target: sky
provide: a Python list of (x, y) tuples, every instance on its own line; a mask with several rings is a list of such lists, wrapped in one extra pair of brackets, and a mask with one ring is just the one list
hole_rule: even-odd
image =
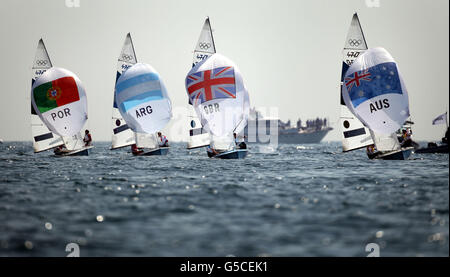
[(238, 65), (250, 94), (251, 105), (263, 112), (274, 108), (282, 121), (326, 117), (335, 129), (324, 138), (329, 141), (337, 141), (342, 136), (338, 122), (340, 110), (339, 86), (342, 60), (342, 51), (353, 13), (357, 11), (369, 47), (385, 47), (397, 62), (409, 93), (410, 110), (414, 123), (413, 132), (415, 140), (439, 140), (445, 132), (445, 125), (430, 125), (433, 119), (448, 110), (449, 90), (449, 0), (273, 0), (192, 0), (188, 1), (176, 0), (78, 0), (45, 0), (0, 0), (0, 51), (3, 55), (0, 76), (1, 83), (0, 138), (6, 141), (31, 141), (30, 111), (31, 68), (38, 40), (43, 38), (54, 66), (66, 68), (75, 73), (84, 84), (88, 98), (89, 128), (95, 141), (110, 141), (112, 132), (111, 113), (117, 60), (127, 33), (131, 33), (138, 61), (152, 65), (163, 78), (174, 108), (174, 117), (166, 129), (170, 141), (187, 140), (187, 119), (185, 115), (187, 96), (184, 86), (185, 76), (191, 67), (193, 51), (206, 16), (210, 17), (217, 51), (231, 59)]

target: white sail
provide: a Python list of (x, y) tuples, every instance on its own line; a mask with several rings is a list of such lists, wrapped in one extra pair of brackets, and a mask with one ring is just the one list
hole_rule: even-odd
[(361, 148), (373, 144), (369, 130), (352, 114), (346, 106), (342, 96), (342, 87), (344, 75), (356, 58), (367, 50), (367, 44), (356, 12), (353, 16), (343, 52), (343, 61), (341, 79), (341, 111), (340, 122), (342, 130), (342, 143), (344, 152)]
[[(115, 149), (131, 145), (135, 143), (135, 135), (133, 131), (129, 128), (125, 121), (122, 117), (116, 103), (115, 94), (114, 95), (114, 99), (112, 113), (112, 145), (111, 149)], [(130, 33), (128, 33), (125, 40), (122, 50), (118, 59), (117, 68), (116, 78), (116, 82), (122, 74), (125, 71), (133, 65), (137, 63), (137, 60), (132, 41)]]
[[(189, 136), (187, 149), (191, 149), (206, 146), (210, 144), (210, 138), (209, 134), (202, 126), (200, 120), (197, 115), (190, 102), (188, 109), (189, 131)], [(210, 23), (209, 18), (206, 18), (199, 38), (194, 51), (193, 62), (193, 67), (198, 63), (206, 59), (216, 52), (212, 31)]]
[(383, 134), (377, 133), (371, 130), (370, 129), (371, 136), (374, 142), (377, 151), (386, 152), (394, 151), (396, 150), (400, 150), (401, 146), (395, 133), (391, 134)]
[(69, 137), (63, 137), (64, 144), (67, 150), (71, 150), (72, 151), (81, 149), (85, 147), (85, 143), (84, 143), (82, 134), (79, 132), (74, 135)]
[(391, 55), (384, 48), (374, 48), (368, 50), (357, 58), (352, 65), (347, 71), (345, 75), (342, 93), (345, 103), (352, 113), (369, 129), (382, 134), (389, 135), (394, 133), (401, 128), (410, 115), (409, 110), (409, 105), (408, 94), (397, 65)]
[(206, 18), (198, 41), (195, 50), (194, 49), (193, 66), (194, 66), (198, 63), (206, 59), (212, 55), (216, 53), (216, 50), (212, 33), (212, 31), (210, 23), (209, 18)]
[[(121, 75), (116, 83), (115, 94), (117, 105), (122, 116), (133, 132), (148, 134), (154, 134), (164, 128), (170, 120), (172, 116), (172, 111), (171, 102), (166, 89), (158, 73), (149, 64), (137, 63)], [(140, 147), (138, 141), (136, 146)]]
[(77, 134), (84, 126), (87, 120), (87, 101), (84, 88), (78, 77), (73, 73), (68, 70), (61, 68), (52, 67), (40, 76), (33, 84), (31, 92), (31, 98), (34, 109), (46, 126), (54, 133), (60, 136), (70, 137)]
[(159, 144), (157, 139), (156, 134), (136, 133), (135, 134), (136, 145), (140, 148), (155, 149), (159, 147)]
[[(63, 144), (62, 138), (50, 131), (44, 123), (39, 117), (35, 111), (30, 98), (31, 114), (31, 127), (33, 139), (33, 146), (34, 152), (39, 152), (43, 151), (59, 146)], [(43, 41), (44, 40), (40, 39), (37, 47), (35, 57), (32, 68), (32, 87), (34, 83), (44, 72), (52, 67), (52, 64), (45, 46)]]
[(248, 96), (240, 71), (232, 61), (222, 55), (216, 53), (207, 59), (197, 64), (188, 74), (186, 78), (186, 90), (191, 101), (203, 126), (212, 136), (212, 142), (217, 150), (228, 150), (223, 147), (233, 141), (233, 134), (238, 126), (244, 123), (245, 125), (249, 109), (245, 109)]

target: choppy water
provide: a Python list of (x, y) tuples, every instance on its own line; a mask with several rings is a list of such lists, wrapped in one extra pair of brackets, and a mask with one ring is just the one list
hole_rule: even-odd
[(207, 158), (203, 149), (190, 151), (184, 149), (184, 144), (174, 144), (169, 155), (164, 157), (132, 157), (126, 149), (110, 152), (108, 143), (96, 143), (89, 157), (55, 158), (51, 152), (32, 154), (31, 143), (0, 143), (0, 256), (66, 256), (65, 246), (72, 241), (80, 245), (80, 256), (362, 256), (366, 256), (365, 245), (372, 242), (380, 244), (380, 256), (449, 256), (449, 155), (413, 155), (409, 161), (369, 161), (362, 150), (342, 154), (338, 143), (306, 145), (300, 147), (282, 144), (276, 152), (260, 151), (254, 146), (246, 160), (219, 160)]

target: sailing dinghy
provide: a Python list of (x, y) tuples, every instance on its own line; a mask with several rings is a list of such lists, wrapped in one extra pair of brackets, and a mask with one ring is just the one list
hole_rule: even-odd
[(377, 150), (377, 152), (368, 154), (369, 158), (374, 159), (401, 160), (408, 159), (414, 147), (401, 147), (396, 134), (397, 130), (401, 128), (410, 115), (409, 110), (409, 106), (408, 93), (398, 68), (397, 64), (390, 54), (384, 48), (374, 48), (368, 50), (359, 56), (347, 70), (344, 77), (344, 84), (342, 87), (342, 94), (345, 103), (350, 112), (360, 120), (370, 131), (371, 136)]
[(133, 154), (139, 156), (160, 155), (164, 155), (168, 153), (169, 147), (160, 146), (156, 134), (164, 128), (170, 120), (172, 116), (172, 111), (171, 102), (164, 84), (156, 70), (148, 64), (140, 63), (136, 63), (124, 72), (118, 79), (115, 88), (115, 99), (119, 112), (129, 128), (135, 133), (136, 146), (141, 151), (134, 151)]
[[(83, 127), (87, 120), (87, 104), (83, 86), (79, 80), (74, 74), (67, 70), (53, 67), (44, 43), (40, 38), (37, 48), (32, 70), (31, 111), (31, 126), (33, 138), (33, 144), (34, 152), (36, 153), (63, 146), (65, 150), (54, 153), (59, 156), (83, 156), (88, 155), (88, 150), (93, 146), (85, 147), (80, 131)], [(61, 130), (61, 124), (65, 126)]]
[[(189, 136), (188, 140), (187, 149), (193, 149), (197, 148), (204, 147), (210, 144), (210, 136), (208, 132), (202, 127), (201, 123), (189, 98), (188, 114), (189, 124)], [(192, 67), (216, 53), (216, 50), (211, 27), (209, 17), (207, 17), (202, 28), (201, 33), (194, 51), (193, 62)]]
[(236, 149), (233, 134), (242, 132), (247, 124), (250, 103), (248, 93), (243, 81), (242, 75), (236, 65), (230, 60), (224, 56), (216, 53), (194, 66), (187, 75), (185, 84), (187, 93), (204, 129), (210, 134), (210, 147), (219, 154), (208, 156), (223, 159), (238, 159), (245, 158), (248, 152), (248, 149)]

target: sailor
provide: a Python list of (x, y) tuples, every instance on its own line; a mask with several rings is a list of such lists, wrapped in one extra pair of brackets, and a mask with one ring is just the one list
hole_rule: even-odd
[(366, 149), (367, 154), (370, 159), (372, 159), (378, 155), (379, 154), (376, 149), (374, 144), (370, 144), (372, 145), (368, 145)]
[(211, 157), (209, 158), (213, 157), (219, 153), (213, 148), (212, 148), (209, 144), (206, 148), (208, 156), (209, 157)]
[(159, 145), (161, 147), (169, 147), (168, 143), (168, 139), (166, 138), (167, 137), (161, 134), (163, 133), (159, 132), (158, 131)]
[(92, 142), (92, 138), (90, 132), (89, 134), (89, 130), (85, 130), (85, 135), (83, 141), (84, 142), (86, 147), (89, 146), (91, 146)]
[[(236, 133), (233, 133), (234, 138), (235, 142), (236, 145), (238, 149), (246, 149), (247, 147), (245, 143), (246, 142), (239, 142), (239, 140)], [(246, 137), (247, 136), (244, 136), (244, 140)]]
[(402, 132), (402, 141), (401, 146), (403, 147), (407, 147), (412, 145), (412, 143), (411, 134), (405, 129), (403, 129)]
[(144, 151), (140, 148), (138, 148), (136, 144), (132, 144), (134, 145), (131, 145), (131, 150), (133, 154), (139, 154), (143, 152)]
[(57, 155), (59, 155), (63, 153), (68, 152), (68, 150), (64, 144), (62, 145), (61, 145), (54, 149), (54, 153)]

